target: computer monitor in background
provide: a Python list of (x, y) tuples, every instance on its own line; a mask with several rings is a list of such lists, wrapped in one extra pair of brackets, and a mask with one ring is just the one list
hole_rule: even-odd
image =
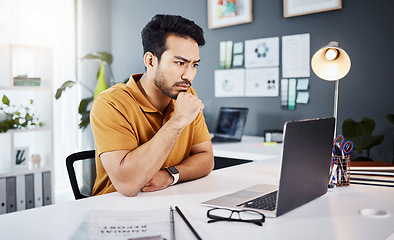
[(214, 133), (214, 137), (211, 142), (241, 141), (243, 134), (245, 126), (248, 110), (248, 108), (226, 107), (221, 107), (220, 110), (216, 129)]

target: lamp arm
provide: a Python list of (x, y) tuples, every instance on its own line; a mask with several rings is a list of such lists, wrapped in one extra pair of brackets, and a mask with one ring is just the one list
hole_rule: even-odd
[(337, 114), (338, 108), (338, 104), (339, 92), (338, 94), (339, 86), (339, 80), (336, 80), (335, 86), (335, 90), (334, 105), (334, 113), (335, 121), (334, 136), (337, 136), (337, 124), (338, 118), (337, 120), (338, 112)]

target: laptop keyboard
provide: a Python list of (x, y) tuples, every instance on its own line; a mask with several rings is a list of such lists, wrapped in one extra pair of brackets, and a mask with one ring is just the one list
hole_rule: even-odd
[(259, 209), (264, 210), (268, 210), (272, 211), (275, 210), (276, 206), (277, 191), (273, 191), (275, 192), (272, 192), (262, 196), (256, 198), (237, 205), (237, 206), (241, 206), (243, 207)]

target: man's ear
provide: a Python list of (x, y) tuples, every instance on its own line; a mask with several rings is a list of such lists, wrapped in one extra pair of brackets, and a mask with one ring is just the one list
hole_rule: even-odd
[(148, 69), (154, 67), (156, 65), (157, 57), (151, 52), (146, 52), (144, 55), (144, 63), (146, 68)]

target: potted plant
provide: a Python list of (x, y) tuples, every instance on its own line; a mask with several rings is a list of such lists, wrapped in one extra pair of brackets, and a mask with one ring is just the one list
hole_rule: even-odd
[(372, 133), (375, 128), (375, 122), (372, 118), (364, 117), (360, 122), (356, 122), (350, 118), (344, 120), (342, 127), (343, 136), (348, 140), (353, 141), (353, 148), (358, 151), (356, 152), (361, 155), (365, 149), (367, 153), (367, 157), (359, 157), (353, 160), (356, 161), (374, 161), (370, 157), (370, 149), (375, 146), (381, 144), (384, 139), (384, 134), (378, 135), (372, 135)]
[[(385, 116), (389, 123), (393, 125), (394, 125), (394, 114), (389, 114), (391, 113), (385, 115)], [(392, 162), (394, 165), (394, 131), (393, 134), (393, 153)]]
[(43, 123), (39, 121), (39, 119), (36, 115), (31, 109), (31, 106), (33, 106), (33, 100), (30, 100), (28, 106), (19, 105), (19, 106), (11, 104), (9, 98), (4, 94), (2, 98), (2, 103), (0, 106), (0, 133), (4, 133), (11, 129), (20, 129), (33, 127), (38, 126), (43, 126)]
[(95, 53), (90, 53), (84, 56), (81, 60), (99, 60), (100, 64), (97, 74), (97, 80), (98, 80), (94, 91), (91, 89), (82, 82), (78, 80), (75, 81), (69, 80), (63, 83), (57, 90), (55, 96), (56, 100), (60, 98), (65, 90), (72, 87), (76, 84), (79, 84), (91, 92), (92, 96), (85, 98), (81, 100), (78, 108), (78, 112), (81, 116), (80, 122), (78, 127), (84, 130), (89, 124), (90, 122), (89, 114), (90, 116), (90, 105), (94, 98), (101, 92), (108, 88), (105, 77), (105, 66), (107, 66), (109, 73), (110, 79), (109, 84), (110, 86), (114, 85), (112, 74), (111, 65), (113, 61), (113, 57), (112, 54), (105, 52), (93, 52)]

